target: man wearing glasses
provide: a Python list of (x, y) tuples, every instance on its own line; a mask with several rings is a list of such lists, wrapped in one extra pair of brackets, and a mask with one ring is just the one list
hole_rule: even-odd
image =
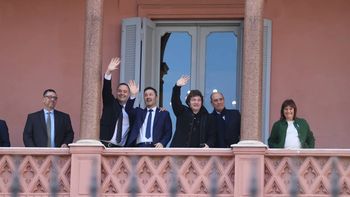
[(44, 107), (42, 110), (32, 113), (28, 115), (26, 123), (23, 134), (23, 139), (25, 147), (67, 147), (68, 144), (73, 142), (74, 134), (71, 123), (70, 117), (68, 114), (55, 110), (56, 103), (58, 98), (55, 90), (51, 89), (46, 89), (43, 94), (43, 103)]

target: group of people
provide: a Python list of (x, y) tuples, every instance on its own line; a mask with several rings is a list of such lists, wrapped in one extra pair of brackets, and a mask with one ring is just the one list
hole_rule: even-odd
[[(100, 141), (107, 147), (152, 147), (159, 148), (166, 147), (172, 137), (172, 124), (169, 112), (163, 108), (157, 107), (158, 91), (152, 87), (146, 87), (143, 91), (143, 97), (146, 108), (134, 107), (135, 99), (139, 91), (138, 85), (132, 80), (128, 84), (122, 83), (118, 84), (116, 97), (113, 96), (111, 85), (111, 73), (119, 68), (120, 58), (113, 58), (108, 66), (104, 78), (102, 94), (103, 106), (100, 128)], [(203, 105), (203, 96), (199, 90), (191, 90), (186, 99), (186, 105), (183, 105), (180, 98), (180, 91), (182, 86), (186, 85), (190, 78), (187, 76), (182, 76), (176, 83), (173, 89), (171, 101), (173, 110), (176, 116), (176, 125), (175, 132), (170, 147), (214, 147), (225, 148), (239, 141), (240, 137), (240, 115), (239, 111), (226, 109), (224, 105), (224, 96), (219, 92), (211, 94), (211, 102), (215, 110), (210, 115)]]
[[(171, 105), (176, 118), (176, 126), (174, 135), (172, 131), (172, 124), (169, 112), (165, 109), (157, 106), (158, 92), (154, 87), (147, 87), (143, 90), (144, 108), (134, 107), (135, 98), (139, 92), (139, 86), (132, 80), (128, 83), (120, 83), (117, 87), (116, 98), (112, 93), (111, 73), (119, 68), (120, 58), (113, 58), (108, 66), (104, 76), (102, 95), (103, 107), (100, 122), (100, 142), (107, 147), (149, 147), (162, 148), (167, 146), (171, 139), (170, 147), (228, 148), (233, 144), (238, 143), (240, 139), (240, 128), (241, 116), (238, 110), (226, 109), (224, 97), (221, 92), (213, 92), (210, 97), (211, 103), (214, 109), (210, 114), (203, 104), (203, 94), (198, 90), (191, 90), (187, 96), (184, 105), (180, 98), (181, 87), (188, 83), (190, 76), (180, 76), (172, 90)], [(55, 109), (58, 97), (54, 89), (48, 89), (43, 92), (43, 109), (28, 115), (23, 134), (23, 142), (26, 147), (66, 147), (73, 142), (74, 134), (69, 115)], [(293, 100), (289, 99), (282, 103), (280, 120), (274, 123), (268, 142), (269, 148), (314, 148), (315, 140), (307, 122), (303, 119), (296, 116), (297, 108)], [(0, 120), (0, 146), (10, 146), (8, 129), (5, 121)]]

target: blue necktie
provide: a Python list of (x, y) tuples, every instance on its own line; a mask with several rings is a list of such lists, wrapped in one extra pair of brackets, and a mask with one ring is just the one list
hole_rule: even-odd
[(152, 115), (153, 110), (151, 109), (147, 111), (149, 112), (148, 116), (146, 130), (146, 137), (148, 140), (151, 136), (151, 129)]

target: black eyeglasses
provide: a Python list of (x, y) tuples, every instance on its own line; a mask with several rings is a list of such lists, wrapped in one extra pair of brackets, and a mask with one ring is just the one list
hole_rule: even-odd
[(57, 100), (59, 98), (56, 96), (43, 96), (51, 100)]

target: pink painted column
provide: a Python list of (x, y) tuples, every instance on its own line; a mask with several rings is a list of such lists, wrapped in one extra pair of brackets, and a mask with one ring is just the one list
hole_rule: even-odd
[(85, 50), (84, 54), (83, 77), (82, 97), (81, 116), (81, 123), (80, 140), (84, 140), (88, 139), (99, 140), (99, 120), (100, 116), (101, 94), (101, 66), (102, 62), (101, 58), (102, 46), (102, 33), (103, 11), (103, 0), (86, 0), (86, 13), (85, 36)]
[[(101, 154), (104, 149), (103, 145), (99, 141), (99, 125), (101, 98), (101, 71), (102, 33), (103, 11), (103, 0), (86, 0), (86, 13), (85, 36), (85, 44), (83, 72), (83, 78), (81, 116), (81, 125), (80, 138), (77, 143), (70, 144), (70, 151), (72, 155), (71, 160), (71, 178), (70, 197), (86, 196), (90, 196), (90, 189), (93, 184), (98, 191), (101, 180)], [(100, 190), (97, 195), (99, 197)]]
[(256, 197), (264, 197), (264, 176), (265, 164), (264, 166), (265, 153), (267, 149), (267, 146), (261, 143), (260, 144), (255, 141), (245, 140), (247, 141), (242, 141), (238, 144), (233, 145), (233, 152), (235, 159), (235, 172), (234, 181), (235, 179), (234, 196), (237, 197), (249, 197), (253, 195), (251, 195), (252, 187), (256, 188)]
[(242, 99), (242, 113), (241, 132), (242, 140), (254, 140), (261, 141), (262, 95), (262, 82), (263, 48), (263, 17), (262, 19), (264, 0), (246, 0), (244, 24), (244, 35), (243, 68), (243, 76)]

